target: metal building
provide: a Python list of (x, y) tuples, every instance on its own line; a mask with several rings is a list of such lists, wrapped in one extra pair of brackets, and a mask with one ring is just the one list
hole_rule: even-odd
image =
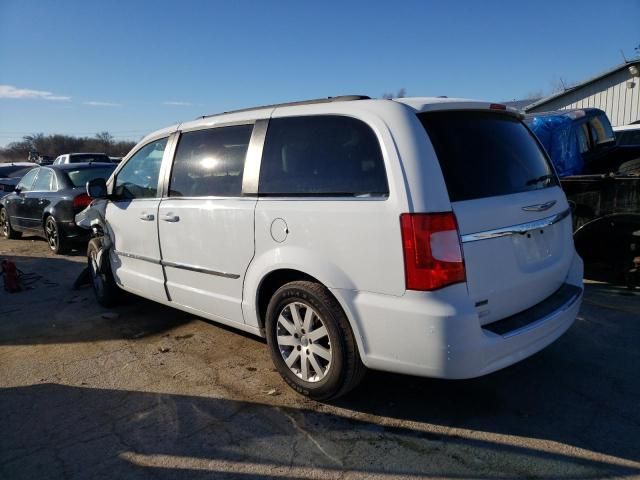
[(536, 101), (524, 107), (524, 111), (528, 113), (567, 109), (594, 107), (605, 111), (613, 126), (617, 126), (640, 123), (640, 58), (620, 65), (604, 73), (563, 91)]

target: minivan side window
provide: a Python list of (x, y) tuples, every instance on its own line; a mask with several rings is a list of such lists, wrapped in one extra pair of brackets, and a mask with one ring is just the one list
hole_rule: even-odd
[(320, 115), (316, 116), (292, 117), (270, 119), (262, 159), (259, 185), (259, 194), (277, 196), (295, 195), (310, 196), (387, 196), (389, 191), (382, 153), (376, 135), (368, 125), (361, 121), (350, 117), (334, 115)]
[(242, 181), (245, 159), (253, 128), (253, 124), (214, 128), (183, 133), (180, 138), (176, 151), (175, 157), (170, 179), (169, 196), (199, 197), (206, 196), (240, 196), (242, 192)]
[(167, 144), (167, 138), (163, 138), (154, 141), (146, 145), (139, 150), (132, 156), (118, 173), (115, 182), (114, 193), (118, 199), (123, 199), (127, 200), (141, 198), (153, 198), (158, 197), (157, 189), (160, 169), (165, 148)]
[(35, 179), (37, 175), (41, 168), (35, 168), (27, 173), (20, 181), (16, 187), (16, 189), (20, 189), (21, 192), (26, 192), (31, 190)]

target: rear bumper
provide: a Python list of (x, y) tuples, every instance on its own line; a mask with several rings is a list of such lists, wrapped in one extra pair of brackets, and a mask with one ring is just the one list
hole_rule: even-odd
[[(539, 308), (536, 312), (541, 316), (516, 319), (511, 325), (515, 328), (509, 330), (509, 325), (496, 329), (500, 334), (490, 330), (491, 325), (482, 327), (474, 306), (469, 299), (465, 285), (455, 285), (437, 292), (407, 292), (402, 298), (362, 292), (338, 290), (334, 292), (352, 320), (357, 337), (363, 361), (369, 368), (421, 376), (455, 379), (473, 378), (487, 374), (518, 362), (546, 347), (568, 330), (575, 320), (582, 302), (582, 260), (576, 255), (565, 283), (571, 285), (573, 294), (553, 303), (551, 308)], [(534, 308), (543, 307), (547, 299)]]

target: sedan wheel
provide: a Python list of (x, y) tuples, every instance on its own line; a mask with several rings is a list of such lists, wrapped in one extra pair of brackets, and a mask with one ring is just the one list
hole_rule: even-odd
[(21, 237), (22, 233), (16, 231), (12, 228), (8, 214), (6, 208), (0, 208), (0, 226), (2, 234), (5, 238), (10, 239), (17, 239)]
[(2, 234), (3, 236), (8, 237), (9, 230), (7, 217), (6, 210), (3, 208), (4, 209), (0, 209), (0, 222)]
[(62, 237), (55, 219), (53, 216), (49, 216), (45, 223), (45, 235), (50, 249), (57, 254), (64, 254), (68, 249), (66, 243)]

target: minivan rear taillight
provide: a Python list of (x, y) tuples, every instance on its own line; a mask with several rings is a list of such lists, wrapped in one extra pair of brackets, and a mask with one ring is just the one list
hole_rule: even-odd
[(405, 268), (406, 288), (410, 290), (435, 290), (448, 285), (465, 281), (465, 269), (455, 215), (451, 211), (442, 213), (404, 213), (400, 217)]

